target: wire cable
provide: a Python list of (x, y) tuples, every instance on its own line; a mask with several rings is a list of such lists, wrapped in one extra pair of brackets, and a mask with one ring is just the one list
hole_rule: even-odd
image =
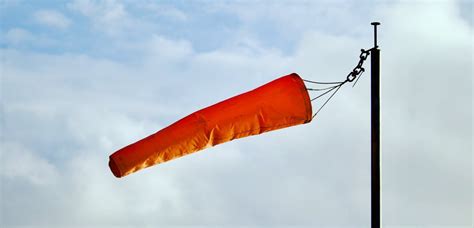
[(315, 113), (312, 117), (312, 120), (333, 97), (345, 83), (350, 82), (354, 82), (352, 87), (354, 87), (357, 83), (360, 78), (365, 71), (363, 64), (367, 58), (373, 48), (369, 49), (370, 50), (361, 49), (361, 53), (359, 56), (359, 60), (357, 64), (351, 72), (347, 75), (345, 80), (340, 82), (320, 82), (309, 80), (303, 79), (304, 82), (310, 83), (318, 85), (334, 85), (329, 87), (321, 88), (305, 88), (309, 91), (325, 91), (311, 100), (311, 102), (316, 100), (330, 93), (332, 94), (329, 97)]
[(301, 79), (305, 82), (316, 84), (324, 84), (322, 85), (331, 84), (339, 84), (343, 82), (319, 82), (303, 79)]
[(329, 101), (338, 91), (342, 86), (344, 83), (341, 84), (341, 85), (337, 87), (337, 88), (331, 95), (323, 104), (315, 113), (312, 117), (313, 120), (316, 116)]

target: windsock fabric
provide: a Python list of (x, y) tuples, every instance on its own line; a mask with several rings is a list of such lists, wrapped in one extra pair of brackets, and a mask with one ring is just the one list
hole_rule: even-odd
[(112, 172), (116, 177), (122, 177), (142, 169), (180, 157), (219, 144), (240, 138), (255, 135), (274, 130), (310, 122), (312, 118), (312, 108), (309, 96), (302, 80), (298, 74), (294, 73), (277, 79), (255, 89), (228, 99), (193, 113), (165, 128), (139, 141), (125, 147), (110, 155), (109, 165)]

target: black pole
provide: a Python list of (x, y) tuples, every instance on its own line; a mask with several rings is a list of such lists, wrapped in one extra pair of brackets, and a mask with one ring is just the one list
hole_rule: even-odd
[(374, 48), (370, 51), (371, 61), (371, 228), (381, 228), (381, 192), (380, 159), (380, 49), (378, 49), (377, 40), (377, 26), (381, 24), (377, 22), (370, 23), (374, 26)]

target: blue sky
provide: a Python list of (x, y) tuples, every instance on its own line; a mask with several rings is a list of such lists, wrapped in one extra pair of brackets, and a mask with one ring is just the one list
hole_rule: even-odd
[(369, 77), (365, 74), (355, 87), (344, 87), (311, 124), (296, 127), (231, 142), (118, 179), (114, 178), (107, 165), (109, 155), (124, 146), (149, 135), (192, 112), (295, 71), (308, 80), (331, 81), (342, 80), (358, 61), (359, 50), (372, 46), (372, 20), (381, 21), (379, 40), (382, 52), (383, 223), (388, 227), (469, 227), (472, 223), (472, 98), (473, 34), (472, 1), (222, 1), (126, 1), (104, 0), (46, 1), (0, 0), (1, 101), (0, 184), (0, 226), (5, 227), (102, 227), (173, 226), (190, 225), (205, 227), (239, 226), (368, 227), (370, 178)]
[[(236, 30), (240, 33), (238, 37), (245, 36), (249, 39), (253, 39), (261, 45), (268, 48), (275, 48), (289, 54), (294, 51), (295, 45), (305, 30), (318, 28), (328, 30), (335, 34), (345, 33), (349, 34), (360, 33), (349, 24), (339, 23), (322, 23), (318, 15), (337, 15), (340, 8), (350, 9), (354, 7), (358, 7), (358, 13), (349, 15), (351, 20), (363, 21), (371, 17), (372, 13), (369, 8), (355, 2), (339, 3), (326, 2), (322, 8), (310, 1), (297, 1), (291, 4), (250, 1), (215, 3), (208, 1), (182, 2), (177, 3), (162, 1), (140, 1), (136, 4), (131, 1), (125, 1), (118, 6), (106, 1), (93, 7), (90, 1), (71, 2), (57, 1), (42, 1), (34, 4), (20, 1), (4, 1), (2, 15), (4, 33), (18, 27), (46, 41), (37, 43), (22, 44), (21, 48), (38, 50), (44, 52), (58, 53), (69, 52), (113, 56), (119, 54), (108, 49), (120, 49), (121, 42), (136, 43), (145, 41), (154, 34), (160, 34), (172, 39), (183, 39), (189, 41), (197, 51), (208, 51), (226, 46), (234, 45), (242, 40), (236, 38)], [(38, 14), (39, 10), (46, 10), (50, 15), (59, 14), (55, 22), (38, 21)], [(12, 45), (3, 39), (2, 46)], [(88, 34), (78, 39), (77, 34)], [(108, 9), (110, 15), (103, 15)]]

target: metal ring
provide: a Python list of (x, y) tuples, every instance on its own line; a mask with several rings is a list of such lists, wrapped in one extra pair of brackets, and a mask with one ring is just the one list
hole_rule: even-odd
[(356, 75), (354, 75), (354, 72), (352, 72), (347, 76), (346, 80), (350, 82), (352, 82), (356, 77)]

